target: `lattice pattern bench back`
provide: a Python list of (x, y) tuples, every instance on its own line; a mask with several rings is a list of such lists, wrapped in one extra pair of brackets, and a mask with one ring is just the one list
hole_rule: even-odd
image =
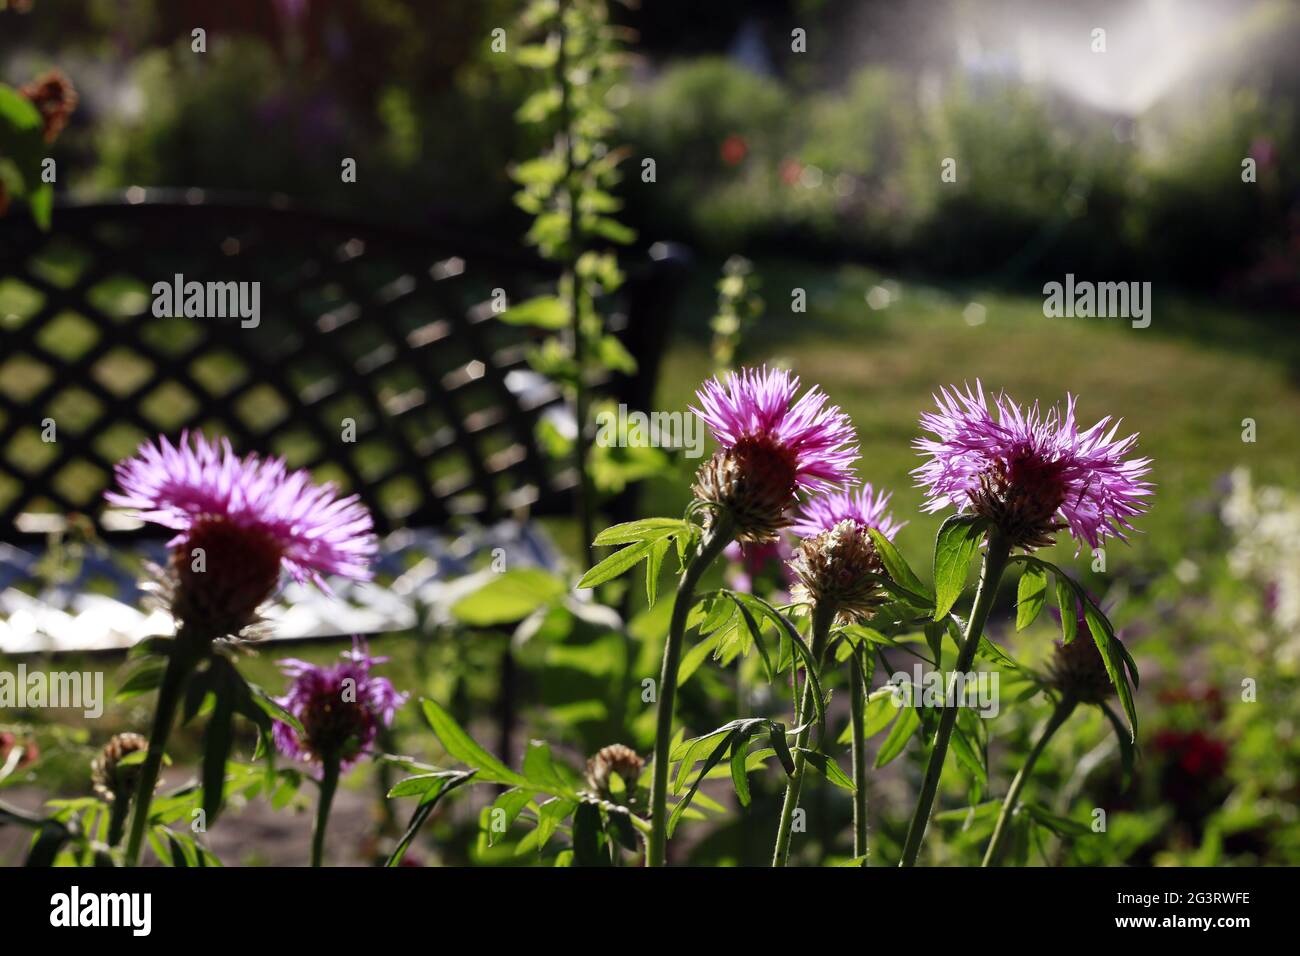
[[(510, 303), (540, 293), (553, 278), (548, 265), (527, 257), (283, 208), (206, 202), (193, 193), (186, 202), (145, 202), (61, 208), (49, 235), (12, 220), (0, 226), (0, 539), (21, 539), (42, 529), (32, 514), (99, 513), (113, 464), (154, 434), (192, 428), (230, 436), (237, 449), (274, 453), (364, 496), (382, 529), (439, 526), (456, 514), (491, 520), (523, 506), (536, 515), (566, 508), (573, 471), (545, 456), (535, 439), (538, 416), (563, 400), (555, 388), (529, 371), (524, 355), (536, 332), (499, 321), (492, 309), (493, 290), (503, 289)], [(633, 273), (623, 295), (625, 338), (641, 366), (637, 377), (608, 383), (619, 399), (641, 408), (648, 400), (666, 330), (662, 313), (663, 277), (650, 265)], [(152, 287), (179, 274), (188, 282), (260, 282), (260, 325), (245, 329), (238, 318), (154, 317)], [(52, 419), (57, 441), (41, 433)]]

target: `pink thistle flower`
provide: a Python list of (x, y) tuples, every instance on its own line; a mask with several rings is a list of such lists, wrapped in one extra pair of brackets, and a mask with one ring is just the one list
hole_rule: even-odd
[(277, 661), (285, 675), (294, 679), (288, 693), (276, 701), (301, 723), (303, 732), (282, 721), (275, 721), (272, 730), (277, 749), (286, 756), (318, 765), (327, 759), (339, 759), (341, 770), (346, 771), (371, 747), (380, 727), (391, 725), (397, 711), (408, 698), (407, 694), (397, 692), (389, 680), (371, 675), (372, 667), (387, 661), (388, 657), (370, 657), (364, 640), (354, 638), (353, 650), (342, 653), (342, 663), (324, 667), (291, 658)]
[(748, 369), (706, 382), (696, 393), (699, 406), (690, 409), (706, 423), (722, 447), (698, 472), (694, 490), (697, 498), (715, 504), (735, 521), (735, 538), (753, 543), (770, 540), (789, 522), (787, 512), (800, 489), (817, 491), (849, 481), (858, 453), (850, 420), (837, 406), (828, 406), (825, 395), (815, 386), (796, 400), (800, 380), (786, 369)]
[(1051, 545), (1056, 532), (1066, 528), (1075, 539), (1095, 547), (1108, 535), (1124, 539), (1132, 517), (1145, 513), (1152, 486), (1144, 478), (1150, 471), (1150, 458), (1125, 459), (1137, 443), (1137, 434), (1116, 440), (1119, 423), (1108, 416), (1082, 432), (1075, 421), (1076, 397), (1068, 395), (1063, 415), (1056, 406), (1043, 413), (1037, 403), (1024, 409), (1003, 392), (989, 403), (978, 380), (976, 392), (944, 389), (935, 398), (939, 411), (921, 415), (921, 425), (938, 439), (919, 438), (913, 446), (930, 459), (912, 472), (930, 493), (924, 510), (932, 512), (951, 506), (989, 518), (1012, 545), (1029, 549)]
[(896, 522), (887, 509), (892, 493), (876, 492), (868, 481), (855, 490), (834, 490), (818, 496), (806, 502), (796, 516), (791, 528), (792, 532), (802, 538), (811, 537), (829, 530), (842, 521), (851, 520), (860, 526), (875, 529), (891, 541), (907, 522)]
[[(108, 491), (106, 498), (111, 504), (130, 509), (140, 518), (178, 531), (168, 545), (173, 549), (171, 590), (173, 614), (181, 621), (199, 625), (213, 634), (237, 632), (250, 622), (257, 607), (274, 592), (283, 569), (299, 581), (310, 579), (328, 591), (321, 575), (333, 574), (356, 579), (369, 579), (368, 563), (376, 549), (371, 516), (356, 495), (340, 499), (334, 484), (315, 485), (305, 470), (289, 472), (283, 459), (262, 459), (253, 454), (237, 458), (228, 441), (210, 442), (202, 435), (185, 433), (176, 446), (163, 437), (142, 445), (135, 457), (119, 463), (115, 470), (120, 491)], [(201, 552), (201, 563), (192, 559)]]

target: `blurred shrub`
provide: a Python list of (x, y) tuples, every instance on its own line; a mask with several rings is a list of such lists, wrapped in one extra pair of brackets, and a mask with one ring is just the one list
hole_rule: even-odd
[[(1137, 232), (1133, 240), (1153, 265), (1170, 275), (1214, 278), (1240, 270), (1256, 260), (1267, 237), (1279, 235), (1284, 229), (1288, 202), (1300, 194), (1300, 177), (1294, 163), (1284, 163), (1281, 158), (1290, 155), (1293, 147), (1291, 116), (1284, 110), (1267, 106), (1253, 90), (1221, 95), (1199, 105), (1195, 112), (1166, 120), (1156, 116), (1150, 144), (1142, 165), (1143, 191), (1137, 201)], [(1256, 183), (1242, 182), (1242, 161), (1248, 157), (1256, 159)]]
[[(93, 172), (94, 185), (110, 189), (136, 184), (288, 193), (309, 203), (401, 219), (422, 215), (473, 223), (512, 216), (507, 165), (517, 151), (511, 111), (525, 93), (524, 80), (503, 61), (466, 65), (449, 88), (418, 92), (396, 78), (378, 91), (372, 108), (360, 111), (349, 100), (353, 93), (336, 88), (321, 75), (288, 71), (273, 48), (260, 38), (214, 38), (205, 57), (191, 56), (187, 42), (142, 54), (131, 63), (126, 90), (133, 107), (106, 115), (98, 126), (98, 163)], [(357, 183), (341, 182), (341, 162), (346, 156), (357, 160)]]

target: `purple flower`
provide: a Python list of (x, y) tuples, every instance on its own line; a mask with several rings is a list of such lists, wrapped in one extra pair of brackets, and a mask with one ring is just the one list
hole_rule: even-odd
[(1074, 538), (1095, 547), (1109, 534), (1123, 539), (1132, 526), (1129, 519), (1145, 512), (1152, 486), (1142, 478), (1150, 472), (1150, 458), (1124, 459), (1137, 442), (1137, 434), (1115, 440), (1118, 424), (1107, 417), (1081, 432), (1075, 420), (1076, 397), (1068, 395), (1064, 415), (1056, 406), (1043, 413), (1037, 404), (1023, 409), (1003, 392), (989, 403), (978, 380), (976, 392), (944, 389), (935, 398), (939, 411), (921, 415), (921, 425), (938, 439), (921, 438), (913, 445), (930, 459), (912, 472), (930, 493), (924, 510), (932, 512), (951, 506), (989, 518), (1014, 547), (1035, 548), (1052, 544), (1055, 532), (1067, 528)]
[(760, 368), (727, 374), (723, 380), (711, 379), (695, 393), (700, 406), (690, 408), (708, 425), (717, 441), (727, 450), (761, 443), (780, 450), (789, 460), (797, 487), (818, 491), (828, 486), (841, 484), (852, 478), (852, 465), (859, 456), (852, 424), (838, 406), (826, 406), (826, 396), (815, 385), (795, 402), (800, 380), (788, 370)]
[(897, 523), (886, 510), (893, 493), (876, 492), (870, 483), (865, 483), (856, 490), (836, 490), (818, 496), (805, 503), (795, 518), (791, 531), (802, 538), (811, 537), (829, 530), (842, 521), (851, 520), (863, 527), (873, 528), (891, 540), (907, 522)]
[(342, 770), (347, 770), (371, 747), (381, 725), (390, 726), (397, 710), (409, 696), (396, 691), (388, 679), (371, 675), (371, 668), (389, 659), (385, 657), (370, 657), (365, 642), (355, 637), (353, 649), (342, 653), (343, 662), (324, 668), (295, 659), (285, 659), (277, 662), (293, 682), (287, 694), (276, 701), (302, 723), (302, 733), (283, 721), (274, 722), (273, 735), (278, 750), (287, 756), (318, 765), (325, 759), (338, 759)]
[(769, 542), (789, 523), (788, 512), (799, 490), (821, 490), (849, 479), (858, 453), (850, 420), (838, 407), (826, 405), (826, 396), (815, 387), (796, 400), (800, 380), (786, 370), (748, 369), (706, 382), (696, 393), (700, 408), (690, 409), (708, 424), (722, 447), (698, 472), (693, 490), (696, 499), (710, 504), (731, 523), (731, 537), (746, 543)]
[(307, 471), (288, 471), (283, 459), (263, 460), (252, 454), (238, 458), (227, 440), (211, 443), (200, 434), (185, 433), (175, 447), (164, 437), (141, 446), (136, 457), (121, 462), (115, 469), (120, 491), (105, 494), (111, 504), (133, 509), (138, 517), (175, 530), (169, 581), (172, 611), (177, 620), (216, 635), (238, 632), (253, 620), (256, 608), (274, 592), (284, 569), (299, 581), (310, 579), (327, 590), (322, 574), (334, 574), (357, 579), (369, 578), (368, 563), (376, 548), (371, 516), (355, 495), (340, 499), (334, 484), (315, 485)]
[(238, 527), (259, 529), (272, 537), (281, 549), (284, 568), (297, 580), (313, 579), (319, 583), (326, 573), (362, 580), (369, 579), (368, 563), (376, 548), (371, 515), (356, 495), (340, 498), (332, 482), (316, 486), (307, 470), (288, 471), (284, 459), (261, 460), (255, 453), (238, 459), (226, 439), (211, 443), (201, 434), (185, 433), (175, 447), (164, 437), (141, 446), (136, 457), (120, 463), (115, 470), (122, 493), (110, 492), (105, 496), (112, 504), (136, 510), (138, 517), (179, 531), (172, 544), (180, 543), (198, 525), (216, 518)]

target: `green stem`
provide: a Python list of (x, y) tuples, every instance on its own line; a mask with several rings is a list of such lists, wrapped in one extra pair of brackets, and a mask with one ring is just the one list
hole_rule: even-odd
[[(970, 671), (1003, 572), (1010, 556), (1010, 546), (1000, 534), (993, 530), (988, 537), (976, 596), (954, 671), (958, 676)], [(900, 866), (914, 867), (928, 822), (942, 773), (947, 751), (958, 713), (954, 700), (942, 709), (939, 725), (926, 769), (917, 805), (906, 835)]]
[(574, 445), (574, 458), (577, 471), (576, 507), (581, 539), (589, 568), (595, 563), (593, 515), (594, 511), (594, 493), (588, 470), (589, 447), (585, 344), (582, 326), (579, 286), (580, 282), (576, 269), (581, 244), (580, 225), (577, 209), (580, 187), (574, 183), (578, 170), (573, 147), (575, 137), (571, 82), (568, 75), (566, 13), (567, 3), (561, 0), (557, 8), (556, 23), (560, 40), (556, 64), (556, 72), (561, 94), (560, 113), (560, 133), (564, 138), (564, 192), (566, 203), (568, 238), (564, 252), (564, 266), (561, 284), (568, 287), (568, 323), (575, 369), (574, 406), (577, 428)]
[(982, 863), (984, 867), (994, 866), (998, 860), (1009, 822), (1017, 804), (1019, 796), (1039, 757), (1054, 734), (1066, 721), (1076, 707), (1076, 700), (1066, 697), (1059, 702), (1013, 781), (1004, 800)]
[(653, 770), (651, 816), (652, 831), (647, 845), (646, 866), (653, 867), (665, 865), (667, 836), (667, 794), (673, 713), (678, 673), (687, 620), (694, 604), (695, 594), (700, 578), (731, 541), (733, 524), (729, 516), (718, 514), (712, 529), (707, 533), (697, 553), (683, 572), (677, 590), (668, 634), (666, 639), (658, 692), (658, 705)]
[(107, 842), (109, 846), (116, 846), (121, 840), (128, 818), (131, 806), (131, 795), (123, 790), (119, 790), (114, 793), (114, 799), (110, 809), (109, 824), (107, 834)]
[[(787, 864), (792, 834), (793, 816), (799, 801), (806, 765), (806, 752), (812, 729), (812, 716), (815, 711), (814, 684), (809, 677), (805, 682), (803, 697), (798, 716), (802, 727), (796, 737), (794, 759), (794, 772), (788, 780), (773, 856), (772, 867), (783, 867)], [(820, 672), (822, 659), (825, 653), (830, 628), (837, 610), (832, 606), (819, 605), (814, 609), (812, 623), (811, 655)]]
[(867, 851), (867, 773), (865, 727), (865, 706), (868, 690), (861, 658), (861, 649), (855, 648), (851, 656), (851, 680), (850, 697), (852, 736), (851, 752), (854, 787), (853, 808), (854, 838), (854, 857), (865, 858)]
[(340, 775), (340, 762), (337, 756), (325, 756), (322, 765), (323, 774), (320, 784), (320, 790), (311, 851), (311, 867), (322, 867), (326, 831), (330, 812)]
[(166, 747), (186, 678), (198, 659), (193, 650), (194, 636), (182, 628), (174, 640), (160, 687), (145, 759), (142, 763), (132, 807), (133, 813), (123, 864), (129, 867), (138, 865), (148, 823), (152, 799), (158, 780)]

